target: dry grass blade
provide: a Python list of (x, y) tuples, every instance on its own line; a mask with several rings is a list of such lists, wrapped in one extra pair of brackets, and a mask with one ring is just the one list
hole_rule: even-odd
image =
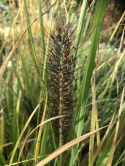
[[(103, 145), (109, 131), (111, 126), (109, 126), (104, 136), (101, 141), (101, 142), (98, 147), (98, 148), (95, 153), (93, 158), (93, 162), (94, 161), (101, 151), (102, 145)], [(115, 111), (114, 113), (111, 120), (109, 124), (112, 124), (115, 116)]]
[(125, 28), (124, 26), (121, 38), (120, 45), (118, 51), (120, 54), (122, 46), (124, 42), (125, 29)]
[(28, 139), (35, 130), (41, 126), (44, 126), (42, 125), (50, 121), (60, 118), (65, 117), (63, 116), (57, 116), (52, 118), (51, 118), (45, 121), (40, 124), (30, 132), (30, 133), (26, 138), (24, 142), (21, 150), (19, 155), (18, 160), (17, 166), (19, 166), (19, 163), (22, 152), (26, 143)]
[(4, 151), (3, 150), (4, 136), (4, 117), (3, 110), (4, 109), (0, 110), (0, 152)]
[(38, 163), (36, 166), (43, 166), (49, 162), (62, 153), (70, 148), (74, 145), (80, 142), (94, 134), (103, 129), (109, 126), (108, 124), (107, 126), (105, 126), (94, 131), (88, 133), (78, 138), (71, 141), (58, 149), (52, 153), (47, 157)]
[(30, 122), (35, 113), (39, 107), (41, 103), (43, 100), (43, 98), (33, 111), (32, 113), (28, 119), (22, 131), (21, 132), (21, 133), (17, 141), (15, 146), (11, 155), (10, 162), (9, 164), (12, 164), (14, 156), (16, 152), (18, 146), (24, 133)]
[(125, 150), (124, 150), (120, 157), (114, 166), (116, 166), (120, 163), (122, 158), (125, 153)]
[(116, 32), (117, 31), (120, 24), (124, 17), (125, 13), (125, 10), (119, 21), (112, 35), (109, 40), (108, 44), (107, 44), (108, 46), (110, 42), (113, 38)]
[[(106, 65), (104, 64), (109, 64), (109, 62), (111, 62), (115, 59), (116, 59), (118, 55), (116, 54), (101, 64), (97, 69), (97, 71), (98, 71)], [(94, 70), (93, 75), (95, 72)]]
[(56, 1), (49, 9), (39, 16), (34, 20), (33, 21), (26, 29), (15, 45), (13, 48), (4, 62), (1, 68), (0, 69), (0, 79), (1, 79), (6, 68), (9, 62), (12, 57), (20, 42), (27, 31), (30, 26), (31, 28), (31, 25), (35, 22), (42, 16), (48, 12), (50, 11), (50, 9), (59, 1)]
[(112, 165), (113, 157), (115, 151), (117, 138), (119, 129), (120, 120), (122, 108), (123, 100), (124, 98), (125, 86), (124, 87), (122, 93), (120, 106), (118, 120), (116, 125), (116, 129), (113, 141), (111, 149), (110, 155), (107, 162), (107, 166), (111, 166)]
[[(92, 106), (91, 119), (91, 131), (94, 131), (96, 126), (96, 120), (97, 114), (96, 116), (97, 111), (96, 102), (96, 86), (95, 82), (96, 78), (96, 73), (95, 71), (94, 80), (92, 82), (92, 104), (93, 102)], [(93, 161), (94, 149), (94, 139), (95, 135), (91, 135), (93, 136), (90, 136), (89, 147), (89, 165), (93, 166), (91, 165), (93, 165)], [(96, 68), (95, 69), (96, 71)]]
[[(41, 125), (39, 131), (37, 139), (36, 147), (35, 152), (35, 160), (37, 163), (39, 152), (40, 146), (40, 142), (42, 131), (42, 129), (43, 125)], [(47, 104), (48, 95), (47, 94), (47, 89), (46, 91), (46, 98), (45, 103), (44, 110), (41, 122), (41, 124), (44, 122), (46, 112)]]

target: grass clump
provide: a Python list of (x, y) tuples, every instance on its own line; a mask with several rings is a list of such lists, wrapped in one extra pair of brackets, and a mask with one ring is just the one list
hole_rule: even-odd
[[(122, 48), (124, 39), (124, 29), (123, 29), (118, 50), (113, 46), (108, 45), (113, 39), (113, 35), (117, 32), (117, 28), (124, 17), (124, 12), (120, 20), (107, 44), (99, 43), (99, 37), (101, 26), (106, 8), (108, 2), (98, 0), (96, 6), (93, 2), (89, 7), (86, 0), (78, 8), (80, 12), (76, 12), (75, 1), (73, 4), (69, 1), (57, 2), (53, 1), (48, 3), (43, 2), (27, 4), (25, 0), (19, 6), (19, 12), (17, 17), (20, 17), (21, 23), (17, 25), (13, 24), (13, 33), (8, 38), (13, 38), (13, 48), (9, 55), (6, 48), (5, 57), (0, 71), (1, 85), (1, 90), (0, 101), (1, 105), (0, 136), (0, 165), (16, 165), (20, 163), (23, 165), (53, 165), (58, 166), (65, 165), (69, 166), (76, 165), (112, 165), (117, 165), (124, 162), (124, 108), (124, 56), (125, 52)], [(47, 10), (39, 19), (40, 23), (35, 20), (30, 24), (30, 20), (37, 17), (28, 15), (34, 11), (32, 9), (36, 8), (34, 15), (39, 12), (40, 16), (44, 10), (44, 5)], [(18, 38), (16, 31), (23, 25), (23, 32), (26, 27), (25, 22), (29, 26), (23, 34), (19, 39), (15, 45)], [(90, 17), (95, 6), (96, 10), (94, 16)], [(38, 44), (41, 47), (40, 54), (37, 52)], [(7, 66), (10, 59), (12, 64), (8, 69)], [(93, 21), (93, 27), (91, 31), (91, 25)], [(100, 128), (107, 125), (105, 129)], [(55, 121), (52, 117), (56, 118)], [(43, 21), (45, 19), (46, 23)]]

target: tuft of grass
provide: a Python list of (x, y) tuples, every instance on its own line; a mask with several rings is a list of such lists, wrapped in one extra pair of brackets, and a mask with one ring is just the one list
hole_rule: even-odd
[[(20, 163), (22, 166), (39, 165), (52, 165), (56, 166), (65, 165), (106, 165), (116, 165), (124, 163), (124, 112), (125, 106), (124, 99), (125, 67), (124, 60), (125, 51), (123, 47), (124, 43), (124, 28), (119, 39), (120, 43), (117, 51), (116, 45), (109, 45), (116, 34), (119, 27), (123, 22), (124, 16), (124, 11), (117, 25), (107, 43), (100, 43), (100, 36), (104, 32), (100, 33), (101, 26), (108, 1), (104, 1), (98, 0), (96, 4), (94, 0), (90, 6), (88, 6), (87, 0), (82, 1), (78, 7), (75, 1), (38, 1), (38, 3), (31, 1), (28, 4), (25, 0), (21, 3), (17, 3), (19, 8), (9, 3), (12, 11), (13, 23), (7, 38), (3, 42), (1, 53), (6, 43), (5, 56), (0, 71), (0, 151), (0, 165), (16, 165)], [(40, 48), (41, 55), (37, 52), (38, 44)], [(8, 63), (11, 59), (12, 66), (8, 67)], [(106, 124), (108, 128), (101, 130)], [(8, 42), (11, 49), (8, 50)]]

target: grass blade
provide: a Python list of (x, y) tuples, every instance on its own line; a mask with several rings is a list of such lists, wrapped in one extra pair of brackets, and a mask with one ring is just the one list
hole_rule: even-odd
[(56, 116), (58, 117), (54, 117), (47, 120), (41, 123), (35, 128), (34, 128), (26, 138), (24, 142), (21, 150), (18, 158), (18, 163), (17, 163), (18, 165), (20, 160), (21, 154), (28, 139), (32, 134), (35, 130), (36, 132), (36, 129), (42, 126), (48, 122), (49, 122), (56, 119), (64, 117), (62, 116)]
[[(92, 93), (93, 97), (92, 98), (92, 104), (93, 102), (92, 106), (91, 119), (91, 131), (94, 131), (95, 130), (96, 120), (96, 115), (97, 117), (96, 112), (97, 112), (96, 109), (97, 111), (96, 104), (96, 90), (95, 79), (95, 75), (94, 77), (94, 81), (92, 81)], [(89, 166), (93, 166), (93, 161), (94, 147), (94, 135), (92, 135), (91, 137), (90, 135), (89, 148)]]
[(3, 112), (3, 108), (0, 112), (0, 152), (1, 154), (3, 150), (4, 136), (4, 115), (2, 114)]
[(80, 94), (78, 102), (78, 111), (79, 109), (83, 104), (86, 100), (88, 95), (91, 79), (92, 74), (94, 66), (95, 59), (97, 47), (98, 42), (99, 38), (99, 34), (100, 32), (101, 26), (103, 19), (104, 13), (106, 8), (107, 0), (105, 1), (98, 0), (97, 5), (96, 11), (94, 24), (92, 36), (90, 49), (88, 57), (85, 71), (84, 76), (82, 82)]
[(2, 153), (0, 151), (0, 164), (3, 164), (1, 165), (5, 164), (4, 165), (7, 164), (7, 163)]
[[(80, 91), (78, 102), (76, 118), (76, 121), (80, 119), (84, 114), (84, 112), (81, 106), (85, 105), (86, 100), (87, 100), (90, 84), (93, 70), (94, 66), (95, 59), (97, 47), (98, 42), (99, 38), (99, 35), (104, 14), (106, 8), (107, 0), (104, 1), (98, 0), (96, 9), (94, 25), (93, 30), (91, 42), (89, 54), (88, 56), (85, 70), (84, 75), (81, 86)], [(77, 137), (81, 136), (82, 133), (83, 121), (82, 119), (76, 126), (75, 128), (76, 136)], [(72, 148), (72, 155), (70, 155), (74, 158), (76, 151), (77, 153), (77, 149), (76, 146), (73, 150)], [(71, 158), (70, 166), (73, 164), (73, 159)]]
[(23, 135), (25, 131), (28, 126), (28, 125), (30, 122), (33, 116), (39, 107), (42, 101), (36, 106), (36, 107), (27, 121), (22, 131), (21, 132), (21, 133), (17, 141), (12, 153), (9, 164), (12, 164), (15, 153), (17, 149), (18, 145), (20, 142)]
[[(38, 65), (36, 53), (34, 43), (32, 34), (31, 27), (29, 27), (28, 30), (30, 42), (33, 55), (33, 58), (35, 65), (36, 68), (39, 75), (39, 70)], [(30, 25), (30, 22), (27, 9), (26, 2), (25, 0), (24, 1), (24, 7), (26, 15), (27, 25)]]
[(49, 9), (39, 16), (34, 20), (32, 22), (26, 29), (21, 36), (11, 51), (6, 59), (2, 65), (2, 67), (0, 69), (0, 81), (7, 67), (8, 63), (12, 57), (14, 53), (22, 39), (25, 34), (31, 25), (35, 22), (42, 16), (48, 12), (49, 12), (50, 9), (54, 7), (53, 6), (57, 3), (55, 2)]
[(116, 142), (118, 134), (120, 121), (121, 114), (123, 101), (124, 98), (125, 86), (124, 87), (122, 93), (120, 107), (119, 111), (119, 115), (118, 120), (116, 125), (116, 129), (113, 141), (110, 153), (108, 160), (106, 165), (109, 166), (113, 165), (112, 164), (114, 152), (115, 152)]
[(46, 164), (56, 157), (62, 153), (67, 150), (74, 145), (80, 142), (94, 134), (103, 129), (109, 126), (108, 124), (107, 126), (105, 126), (101, 128), (99, 128), (99, 129), (86, 134), (74, 140), (73, 140), (70, 142), (61, 147), (47, 157), (38, 163), (36, 166), (42, 166)]
[[(38, 161), (38, 157), (40, 148), (40, 143), (41, 137), (43, 126), (41, 125), (40, 127), (37, 139), (36, 143), (35, 154), (35, 163), (39, 162)], [(45, 118), (46, 110), (48, 97), (47, 94), (47, 90), (46, 92), (46, 97), (44, 109), (43, 116), (42, 117), (41, 124), (43, 123)]]

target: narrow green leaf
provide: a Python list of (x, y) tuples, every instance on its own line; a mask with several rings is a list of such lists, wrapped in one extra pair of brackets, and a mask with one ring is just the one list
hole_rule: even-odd
[(98, 0), (96, 9), (94, 25), (93, 30), (92, 36), (90, 49), (86, 65), (84, 76), (82, 82), (79, 98), (78, 103), (78, 111), (82, 104), (86, 101), (88, 95), (91, 79), (92, 74), (94, 66), (95, 59), (97, 47), (98, 42), (99, 38), (99, 34), (100, 32), (101, 26), (103, 19), (104, 13), (106, 8), (107, 0), (103, 1), (102, 0)]
[(28, 119), (23, 129), (22, 130), (20, 135), (13, 150), (10, 160), (9, 164), (12, 164), (16, 151), (20, 142), (22, 137), (30, 122), (38, 108), (39, 108), (40, 104), (41, 103), (39, 103), (34, 110)]
[[(42, 56), (45, 57), (45, 47), (44, 34), (43, 20), (43, 17), (41, 17), (39, 18), (40, 22), (40, 30), (41, 44), (42, 52)], [(41, 0), (39, 0), (39, 15), (42, 15), (42, 4)]]
[(5, 164), (3, 165), (7, 164), (7, 163), (2, 153), (0, 151), (0, 164)]
[[(77, 121), (83, 117), (84, 113), (84, 111), (81, 106), (84, 106), (86, 102), (88, 95), (91, 79), (94, 66), (95, 59), (96, 55), (97, 46), (99, 38), (99, 35), (104, 14), (106, 8), (107, 0), (103, 1), (102, 0), (98, 0), (97, 3), (96, 11), (95, 16), (93, 31), (92, 36), (90, 48), (89, 53), (87, 60), (86, 66), (83, 79), (81, 85), (80, 92), (79, 96), (77, 109), (76, 120)], [(77, 137), (81, 136), (82, 132), (83, 124), (83, 118), (76, 126), (75, 128), (76, 136)], [(73, 162), (73, 159), (78, 149), (78, 145), (72, 148), (71, 155), (70, 166), (72, 166)]]

